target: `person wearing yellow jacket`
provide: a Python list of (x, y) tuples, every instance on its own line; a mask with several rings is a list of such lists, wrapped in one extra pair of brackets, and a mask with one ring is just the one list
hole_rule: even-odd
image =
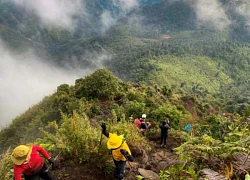
[(119, 179), (117, 180), (122, 180), (124, 176), (124, 168), (127, 160), (131, 162), (133, 161), (133, 157), (131, 154), (131, 152), (123, 136), (124, 135), (119, 136), (115, 134), (107, 132), (106, 125), (105, 123), (102, 123), (101, 128), (102, 126), (102, 133), (108, 138), (109, 138), (107, 142), (107, 146), (111, 151), (115, 166), (114, 173), (114, 178)]

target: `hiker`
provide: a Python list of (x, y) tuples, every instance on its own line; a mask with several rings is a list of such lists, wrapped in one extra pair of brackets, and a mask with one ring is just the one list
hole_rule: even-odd
[(44, 160), (39, 154), (39, 153), (43, 155), (43, 157), (47, 159), (51, 165), (53, 170), (55, 164), (55, 160), (46, 152), (47, 151), (40, 146), (36, 145), (25, 146), (27, 145), (18, 145), (13, 151), (11, 155), (11, 159), (14, 164), (14, 180), (21, 180), (22, 172), (25, 180), (39, 180), (40, 178), (44, 180), (55, 180), (50, 169), (49, 169), (44, 161)]
[(141, 125), (140, 129), (141, 128), (142, 135), (145, 135), (147, 130), (150, 128), (151, 124), (150, 122), (146, 122), (146, 114), (142, 114), (142, 117), (140, 119)]
[(184, 130), (188, 133), (192, 132), (191, 131), (191, 124), (187, 124), (184, 128)]
[(167, 121), (168, 120), (163, 120), (160, 126), (161, 132), (160, 146), (162, 147), (166, 147), (166, 143), (168, 136), (168, 131), (171, 127), (170, 128), (170, 124), (169, 120)]
[(114, 178), (118, 179), (119, 180), (123, 180), (124, 174), (124, 170), (126, 162), (126, 160), (133, 162), (133, 157), (131, 154), (131, 152), (123, 136), (124, 135), (119, 136), (115, 134), (109, 133), (106, 128), (106, 124), (104, 123), (101, 124), (102, 129), (102, 133), (107, 137), (109, 138), (107, 142), (107, 146), (109, 150), (110, 149), (112, 153), (113, 159), (115, 165), (114, 174)]

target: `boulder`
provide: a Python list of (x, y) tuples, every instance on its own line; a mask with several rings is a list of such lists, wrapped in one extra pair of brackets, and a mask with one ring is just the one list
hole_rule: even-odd
[(158, 180), (158, 174), (157, 174), (154, 172), (153, 171), (140, 168), (139, 167), (138, 171), (145, 179), (152, 180)]
[(156, 170), (159, 174), (160, 170), (163, 170), (169, 166), (169, 163), (165, 161), (160, 161), (157, 166), (156, 169)]
[[(211, 180), (227, 180), (227, 178), (215, 171), (211, 169), (205, 168), (203, 169), (202, 169), (200, 173), (204, 179), (205, 178)], [(199, 178), (199, 180), (202, 180), (202, 178)]]

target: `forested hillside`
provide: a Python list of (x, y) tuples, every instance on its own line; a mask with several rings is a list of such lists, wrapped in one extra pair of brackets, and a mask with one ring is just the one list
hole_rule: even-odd
[[(247, 91), (249, 88), (249, 30), (247, 25), (248, 21), (247, 17), (238, 8), (243, 8), (244, 2), (221, 1), (221, 6), (225, 13), (220, 22), (212, 17), (204, 22), (199, 19), (203, 15), (199, 15), (194, 4), (201, 5), (196, 1), (166, 1), (155, 5), (141, 8), (132, 12), (126, 17), (121, 20), (104, 34), (87, 40), (71, 44), (63, 48), (57, 61), (65, 60), (72, 56), (78, 60), (80, 66), (93, 65), (92, 59), (96, 56), (108, 55), (106, 66), (119, 77), (124, 80), (128, 80), (136, 82), (142, 81), (162, 86), (165, 85), (180, 92), (195, 94), (204, 101), (209, 100), (227, 111), (240, 113), (242, 109), (247, 108), (249, 103)], [(89, 57), (90, 52), (95, 55)]]

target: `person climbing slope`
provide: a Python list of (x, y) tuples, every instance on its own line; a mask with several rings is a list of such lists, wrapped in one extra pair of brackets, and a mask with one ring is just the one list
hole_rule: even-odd
[(14, 180), (21, 180), (22, 172), (25, 180), (39, 180), (40, 178), (44, 180), (55, 180), (50, 169), (47, 166), (43, 159), (39, 154), (40, 152), (43, 156), (43, 157), (47, 159), (52, 166), (52, 170), (53, 169), (55, 165), (55, 161), (46, 151), (46, 150), (39, 146), (35, 145), (28, 146), (24, 145), (18, 145), (13, 151), (11, 155), (11, 159), (14, 164)]
[(166, 144), (168, 136), (168, 131), (171, 127), (170, 128), (170, 124), (169, 120), (167, 121), (168, 120), (163, 120), (160, 126), (159, 126), (161, 130), (161, 132), (160, 143), (161, 147), (166, 147)]
[(107, 145), (108, 149), (110, 149), (112, 153), (113, 160), (115, 165), (114, 174), (114, 178), (118, 179), (119, 180), (123, 180), (124, 174), (124, 168), (127, 160), (131, 162), (133, 162), (133, 157), (131, 154), (131, 152), (123, 136), (123, 135), (118, 136), (118, 135), (111, 133), (108, 132), (106, 128), (106, 124), (104, 123), (101, 124), (102, 129), (102, 133), (108, 138)]
[(148, 131), (151, 125), (151, 123), (150, 122), (146, 122), (146, 114), (142, 114), (142, 117), (140, 118), (141, 126), (140, 130), (141, 130), (142, 135), (146, 135), (147, 129)]

